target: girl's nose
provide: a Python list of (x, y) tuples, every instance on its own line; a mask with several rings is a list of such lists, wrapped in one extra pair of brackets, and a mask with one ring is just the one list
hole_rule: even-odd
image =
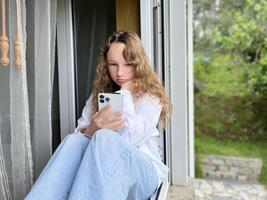
[(117, 71), (117, 76), (122, 76), (123, 75), (123, 71), (122, 66), (118, 66)]

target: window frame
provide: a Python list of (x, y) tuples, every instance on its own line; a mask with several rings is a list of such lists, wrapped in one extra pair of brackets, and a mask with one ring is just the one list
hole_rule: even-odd
[(58, 59), (58, 69), (59, 89), (60, 123), (61, 140), (74, 130), (76, 126), (76, 122), (75, 85), (75, 79), (74, 56), (74, 41), (73, 43), (74, 36), (73, 32), (72, 9), (72, 0), (58, 0), (57, 17), (57, 37)]

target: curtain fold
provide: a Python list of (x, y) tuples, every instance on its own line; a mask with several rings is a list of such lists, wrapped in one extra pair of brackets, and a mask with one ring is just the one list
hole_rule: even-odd
[(34, 2), (34, 23), (32, 23), (34, 34), (34, 45), (33, 56), (29, 57), (29, 60), (32, 60), (33, 65), (28, 67), (33, 68), (34, 73), (30, 80), (35, 83), (32, 93), (34, 104), (32, 104), (33, 114), (32, 127), (34, 148), (33, 149), (35, 159), (35, 176), (37, 177), (47, 162), (52, 153), (52, 135), (51, 112), (53, 84), (53, 80), (55, 56), (55, 47), (56, 25), (56, 10), (57, 0), (50, 1), (36, 0)]
[(105, 45), (106, 38), (114, 32), (116, 31), (116, 14), (115, 12), (116, 8), (115, 4), (115, 0), (106, 1), (104, 0), (93, 0), (89, 1), (83, 0), (76, 0), (74, 3), (74, 23), (76, 47), (75, 49), (76, 51), (77, 80), (77, 106), (78, 104), (77, 113), (77, 118), (81, 117), (80, 116), (86, 100), (87, 100), (91, 92), (92, 86), (96, 71), (96, 67), (98, 60), (98, 56), (102, 47)]
[[(1, 137), (0, 138), (0, 189), (0, 199), (10, 200), (11, 198), (11, 192), (9, 186), (8, 180), (8, 176), (6, 170), (6, 164), (3, 151)], [(0, 125), (2, 124), (2, 120), (0, 117)], [(0, 134), (2, 133), (1, 129), (1, 125), (0, 128)]]
[[(34, 180), (34, 175), (37, 177), (51, 155), (52, 132), (51, 125), (51, 108), (54, 73), (56, 25), (56, 0), (50, 1), (34, 0), (30, 1), (22, 0), (15, 0), (11, 1), (6, 1), (6, 14), (7, 34), (10, 44), (9, 54), (10, 62), (9, 66), (0, 66), (0, 200), (19, 200), (23, 199), (29, 190)], [(19, 70), (15, 65), (14, 43), (16, 40), (17, 21), (21, 48), (21, 67)]]

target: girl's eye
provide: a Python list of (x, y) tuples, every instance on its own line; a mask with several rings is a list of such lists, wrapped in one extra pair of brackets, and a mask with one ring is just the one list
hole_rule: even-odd
[(109, 63), (110, 66), (116, 66), (116, 63)]
[(128, 66), (132, 66), (132, 64), (131, 63), (127, 63), (124, 65)]

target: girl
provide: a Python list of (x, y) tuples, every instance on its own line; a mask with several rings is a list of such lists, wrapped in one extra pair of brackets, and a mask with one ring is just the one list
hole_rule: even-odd
[[(101, 52), (92, 94), (86, 103), (74, 134), (68, 135), (63, 141), (49, 161), (25, 200), (64, 200), (68, 199), (75, 200), (146, 200), (150, 198), (155, 199), (156, 193), (159, 186), (167, 177), (168, 169), (161, 161), (158, 149), (157, 137), (159, 133), (156, 126), (160, 120), (164, 125), (171, 111), (171, 104), (165, 93), (164, 88), (150, 66), (145, 52), (139, 37), (134, 32), (120, 31), (110, 36), (105, 47)], [(98, 111), (98, 101), (97, 97), (99, 92), (106, 92), (110, 93), (117, 92), (123, 94), (123, 112), (112, 112), (110, 104)]]

